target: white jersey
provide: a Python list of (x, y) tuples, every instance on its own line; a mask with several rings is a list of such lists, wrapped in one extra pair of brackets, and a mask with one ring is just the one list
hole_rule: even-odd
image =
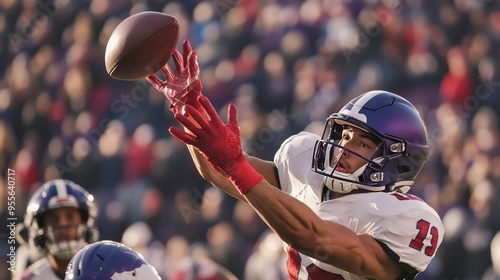
[[(282, 190), (306, 204), (322, 219), (335, 222), (344, 226), (359, 234), (368, 234), (378, 241), (390, 256), (397, 261), (404, 270), (408, 272), (414, 271), (419, 272), (425, 269), (434, 255), (443, 238), (444, 228), (438, 214), (428, 205), (419, 198), (413, 195), (400, 193), (375, 192), (352, 194), (322, 202), (323, 182), (324, 176), (311, 171), (311, 162), (314, 145), (319, 136), (306, 132), (302, 132), (285, 140), (275, 156), (274, 162), (278, 170), (279, 178)], [(288, 259), (287, 263), (290, 279), (366, 279), (324, 263), (316, 259), (299, 253), (292, 248), (285, 246), (288, 254)]]
[(50, 265), (47, 258), (45, 257), (40, 259), (31, 265), (25, 270), (21, 276), (20, 280), (60, 280), (63, 278), (58, 277)]

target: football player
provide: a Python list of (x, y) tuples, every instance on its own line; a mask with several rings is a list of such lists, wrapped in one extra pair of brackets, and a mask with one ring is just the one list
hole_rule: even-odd
[(327, 119), (321, 136), (306, 132), (302, 132), (287, 139), (276, 153), (273, 161), (266, 161), (246, 155), (242, 152), (236, 107), (231, 103), (228, 110), (228, 123), (224, 124), (208, 99), (201, 95), (201, 83), (197, 77), (198, 66), (192, 61), (197, 57), (190, 48), (184, 48), (184, 56), (176, 55), (177, 75), (165, 65), (167, 82), (151, 76), (148, 81), (168, 97), (176, 120), (185, 128), (170, 127), (170, 133), (188, 146), (198, 171), (204, 178), (236, 198), (248, 202), (266, 223), (286, 244), (288, 274), (291, 279), (412, 279), (428, 265), (433, 258), (443, 238), (444, 230), (441, 220), (436, 211), (419, 198), (408, 193), (428, 156), (429, 150), (426, 128), (417, 110), (409, 101), (393, 93), (379, 90), (367, 92), (355, 98)]
[(59, 280), (64, 279), (66, 268), (71, 258), (83, 247), (98, 240), (99, 236), (96, 224), (98, 209), (93, 196), (80, 186), (68, 180), (57, 179), (44, 183), (32, 196), (28, 204), (23, 225), (28, 232), (29, 245), (41, 251), (45, 256), (32, 264), (20, 275), (20, 279), (27, 280)]

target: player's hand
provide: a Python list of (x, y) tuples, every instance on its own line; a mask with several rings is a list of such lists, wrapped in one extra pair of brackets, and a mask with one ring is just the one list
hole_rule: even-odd
[(202, 85), (199, 75), (199, 69), (196, 51), (193, 51), (188, 40), (183, 42), (183, 54), (181, 55), (177, 49), (174, 51), (172, 56), (176, 67), (176, 73), (173, 72), (167, 62), (160, 70), (164, 75), (166, 80), (162, 80), (154, 74), (150, 75), (146, 77), (147, 81), (160, 92), (164, 94), (170, 102), (169, 109), (174, 113), (181, 112), (182, 106), (188, 104), (199, 110), (202, 107), (196, 99), (201, 95)]
[[(237, 118), (237, 110), (234, 104), (229, 104), (228, 115), (228, 123), (224, 124), (208, 99), (204, 96), (199, 96), (198, 100), (205, 111), (208, 119), (191, 105), (184, 106), (185, 113), (176, 113), (174, 116), (178, 122), (186, 128), (189, 132), (184, 131), (176, 127), (172, 127), (168, 130), (173, 136), (186, 144), (194, 146), (207, 160), (213, 167), (230, 179), (239, 191), (243, 195), (255, 185), (259, 182), (264, 179), (246, 160), (242, 151), (240, 139), (240, 131)], [(194, 123), (191, 118), (196, 122)]]
[[(204, 96), (200, 96), (198, 100), (207, 113), (208, 119), (192, 106), (188, 105), (184, 107), (185, 113), (176, 113), (174, 117), (182, 125), (191, 132), (188, 133), (176, 127), (171, 127), (169, 130), (172, 135), (187, 144), (192, 145), (200, 151), (215, 168), (222, 170), (227, 174), (231, 173), (230, 168), (232, 164), (244, 159), (240, 141), (240, 132), (238, 124), (236, 108), (234, 104), (229, 104), (228, 117), (228, 123), (224, 124), (208, 99)], [(196, 122), (192, 122), (191, 118)]]
[(265, 179), (246, 160), (241, 148), (240, 135), (240, 129), (238, 125), (238, 113), (234, 104), (230, 104), (227, 115), (228, 123), (224, 124), (208, 99), (204, 96), (199, 96), (198, 99), (205, 112), (206, 116), (189, 104), (184, 106), (185, 112), (175, 114), (175, 119), (188, 130), (187, 132), (176, 127), (171, 127), (169, 130), (174, 137), (189, 145), (193, 145), (207, 160), (211, 165), (229, 179), (240, 193), (244, 195), (258, 183)]
[(189, 104), (184, 106), (185, 112), (175, 114), (175, 119), (188, 130), (187, 132), (176, 127), (171, 127), (169, 130), (174, 137), (189, 145), (193, 145), (207, 160), (212, 166), (228, 178), (243, 196), (258, 183), (265, 179), (246, 160), (241, 148), (240, 135), (240, 129), (238, 125), (238, 112), (234, 104), (229, 104), (227, 116), (228, 121), (225, 125), (206, 96), (199, 96), (198, 100), (203, 108), (206, 116)]

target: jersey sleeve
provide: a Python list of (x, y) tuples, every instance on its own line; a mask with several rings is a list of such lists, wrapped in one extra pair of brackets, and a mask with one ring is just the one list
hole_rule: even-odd
[(353, 194), (324, 202), (317, 213), (322, 219), (332, 221), (343, 225), (358, 234), (369, 234), (377, 241), (393, 260), (399, 263), (402, 268), (409, 273), (413, 271), (420, 272), (424, 270), (432, 259), (443, 238), (444, 232), (444, 227), (437, 213), (421, 199), (410, 194), (377, 192)]
[[(393, 222), (387, 223), (388, 227), (377, 232), (374, 237), (382, 246), (394, 260), (404, 265), (408, 265), (419, 272), (424, 270), (435, 255), (436, 251), (441, 243), (444, 235), (444, 227), (437, 213), (429, 206), (423, 202), (412, 201), (406, 203), (416, 205), (415, 207), (408, 207), (402, 206), (398, 216), (393, 217)], [(405, 204), (403, 202), (398, 204)]]
[(300, 133), (292, 136), (285, 140), (274, 156), (274, 163), (278, 172), (278, 175), (282, 191), (291, 194), (306, 186), (316, 186), (322, 184), (323, 177), (311, 170), (312, 155), (315, 143), (320, 137), (316, 135), (308, 132), (300, 132)]

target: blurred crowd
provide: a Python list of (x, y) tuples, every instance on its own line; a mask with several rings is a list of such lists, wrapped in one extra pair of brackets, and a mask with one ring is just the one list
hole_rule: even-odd
[[(0, 0), (0, 186), (0, 219), (7, 220), (7, 168), (16, 171), (16, 215), (21, 222), (29, 198), (35, 189), (48, 179), (63, 178), (73, 180), (95, 195), (100, 207), (99, 226), (102, 239), (121, 241), (141, 252), (167, 279), (169, 270), (185, 257), (205, 256), (226, 267), (241, 279), (284, 279), (281, 244), (249, 206), (230, 197), (211, 186), (199, 176), (185, 147), (167, 133), (168, 126), (176, 125), (164, 96), (153, 89), (145, 80), (123, 81), (112, 79), (105, 71), (104, 56), (107, 40), (116, 26), (129, 15), (146, 10), (159, 11), (175, 16), (180, 22), (179, 47), (187, 38), (198, 53), (204, 92), (224, 116), (228, 102), (237, 103), (244, 146), (246, 153), (270, 160), (283, 140), (302, 130), (321, 132), (324, 120), (354, 96), (368, 90), (383, 89), (397, 93), (415, 103), (427, 124), (432, 153), (411, 192), (423, 198), (440, 214), (447, 230), (437, 257), (418, 279), (500, 279), (500, 152), (499, 140), (500, 94), (500, 2), (492, 0), (212, 0), (163, 1), (159, 0)], [(3, 227), (1, 239), (0, 279), (8, 279), (6, 231)]]

